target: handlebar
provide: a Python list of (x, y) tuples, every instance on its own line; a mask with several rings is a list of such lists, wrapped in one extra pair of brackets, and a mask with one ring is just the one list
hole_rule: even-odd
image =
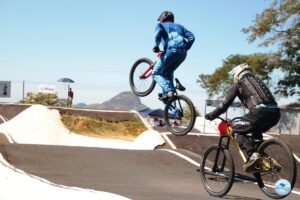
[(227, 124), (230, 124), (235, 121), (238, 120), (242, 119), (242, 117), (236, 117), (232, 119), (225, 119), (219, 116), (215, 118), (218, 119), (219, 119), (224, 122), (227, 122)]
[(232, 133), (228, 130), (229, 126), (231, 128), (233, 128), (233, 126), (232, 122), (236, 120), (241, 119), (241, 117), (236, 117), (230, 120), (231, 119), (224, 119), (221, 117), (216, 117), (222, 121), (218, 126), (220, 136), (227, 136), (229, 134), (231, 138), (232, 136), (233, 135), (228, 133)]

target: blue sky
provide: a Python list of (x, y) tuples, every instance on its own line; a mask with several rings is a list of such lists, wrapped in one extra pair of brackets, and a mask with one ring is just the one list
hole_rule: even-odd
[[(166, 9), (174, 12), (176, 22), (181, 24), (194, 33), (196, 40), (185, 61), (175, 73), (175, 74), (188, 89), (185, 94), (193, 99), (194, 104), (202, 110), (206, 97), (206, 93), (196, 82), (198, 75), (202, 73), (212, 73), (230, 54), (247, 54), (261, 52), (270, 52), (272, 48), (266, 49), (257, 46), (258, 43), (248, 44), (246, 35), (240, 29), (250, 26), (257, 14), (270, 5), (271, 0), (185, 0), (153, 0), (149, 1), (133, 0), (112, 0), (108, 1), (94, 0), (0, 0), (0, 80), (7, 80), (12, 81), (12, 97), (8, 99), (1, 99), (0, 101), (18, 101), (22, 96), (21, 81), (25, 79), (25, 92), (31, 91), (36, 92), (39, 84), (52, 84), (56, 86), (59, 96), (64, 97), (65, 85), (56, 81), (60, 78), (65, 77), (72, 78), (76, 82), (71, 85), (75, 94), (74, 103), (102, 103), (120, 92), (130, 90), (128, 79), (130, 69), (135, 60), (141, 57), (156, 58), (151, 50), (154, 43), (154, 30), (159, 14)], [(153, 108), (159, 107), (161, 103), (157, 100), (157, 94), (160, 90), (157, 86), (155, 90), (150, 96), (141, 98), (143, 103)]]

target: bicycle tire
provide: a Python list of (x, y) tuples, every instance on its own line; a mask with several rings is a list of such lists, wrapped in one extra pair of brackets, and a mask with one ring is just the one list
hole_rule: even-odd
[[(195, 123), (196, 117), (196, 113), (194, 105), (191, 100), (187, 97), (183, 95), (175, 95), (172, 100), (166, 104), (164, 112), (164, 117), (165, 123), (169, 131), (173, 134), (177, 136), (183, 136), (190, 132), (193, 128)], [(177, 114), (172, 114), (173, 110), (175, 109), (177, 110)], [(181, 115), (179, 116), (176, 115)]]
[(141, 58), (134, 63), (131, 69), (129, 76), (129, 82), (132, 92), (136, 95), (142, 97), (149, 95), (153, 90), (155, 87), (156, 83), (152, 77), (151, 75), (148, 77), (144, 79), (140, 79), (139, 76), (140, 75), (145, 72), (145, 71), (149, 66), (153, 64), (152, 60), (151, 60), (147, 58)]
[[(297, 172), (296, 163), (293, 154), (288, 145), (287, 145), (283, 142), (277, 139), (272, 138), (263, 142), (258, 148), (258, 152), (262, 155), (269, 155), (268, 150), (272, 146), (274, 150), (274, 154), (270, 155), (270, 157), (279, 161), (279, 164), (285, 166), (279, 172), (273, 173), (275, 172), (269, 173), (264, 172), (258, 173), (253, 174), (256, 178), (258, 185), (263, 192), (268, 196), (275, 199), (280, 199), (285, 197), (290, 194), (283, 195), (277, 194), (274, 188), (275, 184), (276, 181), (283, 178), (288, 180), (290, 182), (291, 186), (291, 191), (293, 188), (296, 180)], [(265, 180), (265, 178), (271, 177), (269, 176), (271, 175), (272, 180)], [(278, 147), (280, 147), (281, 151), (279, 151)], [(279, 152), (284, 151), (281, 153)]]
[[(207, 149), (204, 154), (203, 157), (200, 168), (200, 172), (201, 180), (205, 189), (211, 196), (220, 197), (221, 197), (227, 194), (230, 190), (232, 186), (234, 181), (235, 169), (232, 157), (228, 149), (224, 149), (217, 146), (212, 146)], [(216, 159), (216, 154), (219, 149), (219, 154), (218, 158), (219, 158), (216, 162), (218, 166), (218, 169), (222, 169), (221, 164), (222, 163), (224, 158), (226, 158), (225, 168), (229, 169), (226, 172), (221, 170), (218, 172), (213, 172), (212, 168), (213, 168), (214, 159)], [(217, 188), (218, 185), (224, 185), (219, 191)]]

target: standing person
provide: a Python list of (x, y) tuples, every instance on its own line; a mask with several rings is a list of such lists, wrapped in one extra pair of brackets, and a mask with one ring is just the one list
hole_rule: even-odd
[(3, 91), (3, 95), (6, 96), (7, 94), (7, 85), (8, 84), (4, 83)]
[(205, 118), (209, 120), (213, 120), (227, 110), (237, 96), (244, 105), (249, 111), (248, 113), (242, 116), (241, 120), (234, 122), (233, 127), (233, 132), (236, 133), (236, 138), (239, 145), (248, 155), (248, 159), (242, 168), (247, 172), (253, 172), (253, 168), (257, 163), (261, 161), (261, 157), (259, 153), (255, 152), (254, 146), (246, 134), (251, 133), (254, 138), (259, 140), (263, 139), (262, 133), (268, 131), (272, 127), (277, 124), (280, 118), (280, 110), (275, 99), (266, 84), (256, 77), (254, 75), (252, 68), (246, 64), (242, 64), (235, 67), (230, 73), (233, 75), (234, 83), (229, 90), (224, 102), (219, 105), (215, 110), (205, 115)]
[(69, 88), (68, 95), (67, 103), (67, 107), (72, 107), (73, 95), (74, 95), (72, 89), (73, 88)]
[(164, 11), (158, 18), (159, 23), (157, 25), (155, 29), (155, 44), (153, 48), (153, 52), (157, 53), (161, 51), (159, 47), (161, 44), (163, 47), (163, 52), (162, 54), (156, 63), (153, 69), (152, 77), (159, 85), (162, 89), (162, 93), (159, 95), (161, 100), (166, 100), (172, 97), (175, 91), (173, 80), (174, 80), (174, 72), (185, 59), (188, 51), (191, 47), (195, 39), (193, 33), (189, 31), (183, 26), (174, 22), (174, 16), (172, 12), (168, 11)]

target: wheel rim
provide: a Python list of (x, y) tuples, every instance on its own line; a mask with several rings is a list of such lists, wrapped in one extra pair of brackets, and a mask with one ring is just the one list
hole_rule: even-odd
[(188, 102), (181, 98), (177, 98), (176, 100), (171, 103), (167, 105), (168, 115), (166, 122), (167, 125), (171, 132), (176, 134), (184, 133), (191, 128), (192, 122), (193, 124), (194, 111), (192, 106), (188, 104)]

